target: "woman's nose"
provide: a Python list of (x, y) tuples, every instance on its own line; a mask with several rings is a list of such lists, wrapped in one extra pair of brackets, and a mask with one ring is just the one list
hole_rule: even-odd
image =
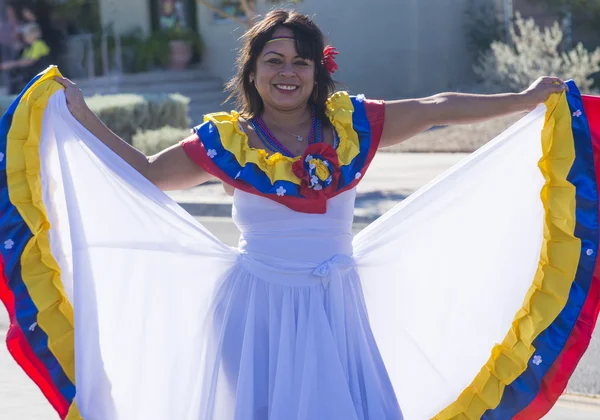
[(286, 77), (291, 77), (295, 76), (295, 72), (292, 63), (285, 63), (283, 67), (280, 72), (280, 75)]

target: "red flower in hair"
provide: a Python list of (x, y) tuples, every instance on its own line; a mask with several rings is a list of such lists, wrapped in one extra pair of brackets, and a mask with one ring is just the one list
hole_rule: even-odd
[(323, 62), (326, 67), (328, 72), (332, 74), (339, 69), (334, 57), (340, 53), (333, 47), (329, 45), (325, 47), (323, 52), (324, 56)]

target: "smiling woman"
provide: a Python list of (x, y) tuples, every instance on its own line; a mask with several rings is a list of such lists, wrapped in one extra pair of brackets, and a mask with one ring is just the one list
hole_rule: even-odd
[[(318, 27), (304, 15), (293, 13), (286, 15), (279, 13), (272, 13), (246, 33), (244, 37), (244, 45), (238, 57), (238, 71), (227, 87), (231, 94), (231, 98), (236, 98), (243, 125), (247, 128), (250, 121), (249, 140), (252, 146), (269, 148), (260, 132), (253, 129), (252, 119), (258, 119), (262, 127), (270, 127), (272, 137), (277, 138), (284, 148), (271, 149), (293, 156), (300, 155), (304, 148), (299, 144), (292, 142), (294, 138), (300, 141), (309, 139), (315, 128), (313, 122), (323, 125), (326, 130), (331, 127), (326, 114), (325, 103), (336, 87), (324, 61), (324, 38)], [(333, 133), (329, 130), (323, 133), (325, 142), (331, 144), (333, 140)]]
[[(306, 15), (277, 9), (247, 32), (230, 90), (238, 101), (238, 112), (208, 114), (186, 140), (148, 157), (112, 133), (86, 106), (82, 92), (53, 67), (36, 77), (13, 103), (0, 123), (0, 234), (1, 296), (12, 316), (9, 348), (63, 418), (178, 420), (385, 420), (541, 418), (556, 401), (589, 341), (600, 305), (598, 198), (600, 99), (581, 96), (574, 84), (543, 76), (524, 92), (482, 96), (445, 93), (424, 98), (384, 102), (333, 90), (334, 50), (325, 46), (322, 32)], [(396, 144), (433, 125), (478, 121), (526, 109), (532, 111), (511, 129), (353, 237), (352, 226), (356, 188), (380, 146)], [(217, 177), (233, 191), (233, 219), (241, 232), (238, 249), (225, 246), (160, 190), (188, 188), (212, 178)]]

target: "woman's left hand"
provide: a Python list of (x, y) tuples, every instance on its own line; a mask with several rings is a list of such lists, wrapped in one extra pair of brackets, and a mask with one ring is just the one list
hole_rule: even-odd
[(566, 84), (560, 78), (544, 76), (539, 78), (521, 93), (527, 102), (527, 108), (530, 110), (535, 108), (541, 103), (545, 102), (553, 93), (559, 93), (567, 89)]

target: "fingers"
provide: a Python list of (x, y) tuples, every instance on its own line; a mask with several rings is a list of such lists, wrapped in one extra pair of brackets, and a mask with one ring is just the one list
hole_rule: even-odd
[(564, 81), (557, 77), (544, 77), (542, 81), (544, 84), (549, 85), (549, 86), (553, 92), (563, 92), (561, 91), (567, 90), (568, 92), (568, 87)]
[(60, 84), (64, 87), (67, 88), (77, 86), (72, 81), (66, 78), (58, 76), (57, 75), (54, 79)]

